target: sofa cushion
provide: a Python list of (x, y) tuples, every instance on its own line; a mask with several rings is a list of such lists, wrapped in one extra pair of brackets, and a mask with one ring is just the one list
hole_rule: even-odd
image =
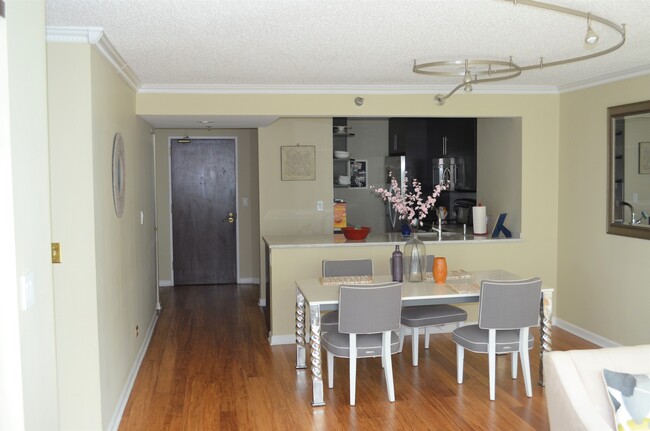
[(650, 375), (644, 374), (632, 374), (612, 371), (604, 368), (603, 373), (603, 377), (614, 413), (617, 429), (640, 429), (641, 425), (645, 429), (650, 429)]

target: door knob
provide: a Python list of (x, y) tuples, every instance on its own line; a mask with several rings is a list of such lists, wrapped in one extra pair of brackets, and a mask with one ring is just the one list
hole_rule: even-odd
[(222, 221), (225, 222), (232, 223), (234, 222), (236, 218), (236, 214), (232, 212), (229, 212), (228, 215), (228, 217), (223, 219)]

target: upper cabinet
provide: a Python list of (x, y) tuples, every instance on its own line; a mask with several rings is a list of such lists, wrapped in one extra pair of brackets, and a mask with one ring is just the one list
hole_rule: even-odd
[(463, 170), (463, 184), (458, 190), (476, 191), (476, 158), (477, 124), (476, 118), (390, 118), (389, 123), (389, 155), (393, 156), (400, 155), (406, 155), (406, 169), (410, 178), (416, 178), (426, 185), (431, 186), (433, 182), (433, 160), (440, 158), (453, 158), (457, 159), (459, 169)]
[(436, 118), (429, 120), (428, 125), (429, 148), (430, 154), (432, 160), (442, 158), (455, 158), (461, 165), (464, 172), (464, 182), (461, 186), (461, 189), (472, 191), (476, 189), (476, 162), (477, 122), (477, 118)]
[(432, 180), (432, 172), (431, 172), (428, 151), (428, 127), (426, 118), (391, 118), (389, 121), (389, 156), (395, 156), (406, 155), (406, 169), (409, 178), (416, 178), (424, 184), (430, 184)]

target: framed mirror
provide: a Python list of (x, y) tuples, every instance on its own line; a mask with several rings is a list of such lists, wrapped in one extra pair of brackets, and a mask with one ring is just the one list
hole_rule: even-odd
[(650, 101), (640, 102), (612, 107), (608, 108), (608, 193), (607, 216), (607, 233), (650, 240)]

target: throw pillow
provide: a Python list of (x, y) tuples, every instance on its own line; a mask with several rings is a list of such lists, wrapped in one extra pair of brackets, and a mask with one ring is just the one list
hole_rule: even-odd
[(646, 430), (650, 429), (650, 375), (622, 373), (604, 369), (603, 376), (609, 397), (610, 402), (613, 408), (616, 424), (616, 429), (620, 431), (645, 429)]

